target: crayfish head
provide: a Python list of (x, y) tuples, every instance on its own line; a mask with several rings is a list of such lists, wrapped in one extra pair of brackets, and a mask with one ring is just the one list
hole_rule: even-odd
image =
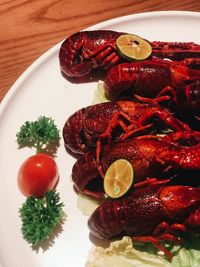
[(191, 115), (195, 115), (199, 116), (200, 104), (200, 83), (199, 78), (198, 80), (190, 81), (188, 81), (180, 85), (177, 89), (177, 99), (178, 103), (177, 108), (181, 115), (181, 111), (184, 110), (185, 112), (184, 111), (185, 116), (191, 117)]
[(88, 226), (90, 230), (91, 233), (95, 236), (102, 239), (107, 239), (117, 237), (123, 232), (123, 215), (122, 206), (120, 205), (120, 201), (115, 200), (115, 201), (111, 200), (106, 202), (105, 202), (94, 211), (90, 217), (88, 221)]
[(64, 127), (63, 128), (63, 137), (66, 149), (69, 152), (76, 156), (76, 155), (79, 156), (85, 153), (85, 146), (82, 134), (83, 123), (83, 119), (85, 111), (85, 108), (82, 108), (70, 116), (65, 123)]
[(97, 169), (96, 162), (92, 153), (86, 153), (86, 154), (77, 160), (72, 169), (72, 179), (74, 183), (75, 188), (80, 192), (84, 193), (87, 195), (92, 196), (96, 198), (100, 198), (104, 196), (104, 193), (102, 179)]

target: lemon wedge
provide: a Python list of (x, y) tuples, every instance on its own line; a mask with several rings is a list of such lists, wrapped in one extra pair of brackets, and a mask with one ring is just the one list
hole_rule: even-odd
[(124, 34), (117, 38), (116, 44), (119, 51), (122, 56), (128, 60), (132, 61), (135, 60), (142, 60), (146, 59), (150, 56), (152, 52), (152, 48), (150, 43), (144, 39), (136, 35), (132, 34)]
[(104, 177), (104, 188), (105, 192), (109, 197), (114, 198), (118, 198), (124, 195), (130, 188), (133, 182), (134, 177), (134, 173), (133, 168), (131, 164), (128, 160), (122, 159), (118, 159), (120, 160), (117, 160), (109, 166)]

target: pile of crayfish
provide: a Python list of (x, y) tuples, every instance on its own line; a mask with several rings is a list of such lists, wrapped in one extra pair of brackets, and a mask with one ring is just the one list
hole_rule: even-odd
[[(61, 46), (59, 56), (61, 69), (65, 76), (71, 79), (89, 79), (94, 78), (97, 70), (104, 71), (104, 89), (111, 102), (102, 103), (82, 108), (68, 118), (63, 128), (63, 137), (66, 150), (78, 158), (72, 169), (72, 178), (75, 188), (80, 192), (99, 199), (104, 199), (104, 203), (97, 208), (89, 219), (88, 224), (90, 230), (96, 237), (108, 239), (128, 235), (135, 240), (150, 242), (163, 251), (170, 261), (173, 255), (162, 245), (162, 241), (168, 241), (176, 243), (181, 243), (188, 234), (198, 235), (200, 231), (200, 133), (199, 129), (200, 101), (200, 45), (194, 43), (168, 42), (151, 41), (152, 53), (148, 59), (138, 62), (127, 62), (118, 51), (116, 45), (117, 38), (125, 33), (101, 30), (80, 32), (68, 37)], [(134, 183), (129, 191), (121, 198), (109, 200), (104, 197), (103, 180), (106, 172), (110, 165), (118, 159), (127, 159), (132, 164), (134, 171)]]

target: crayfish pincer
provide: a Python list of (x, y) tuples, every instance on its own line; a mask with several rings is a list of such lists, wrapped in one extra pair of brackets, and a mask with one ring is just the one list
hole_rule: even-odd
[(144, 242), (150, 242), (165, 253), (165, 254), (170, 260), (172, 257), (171, 253), (164, 248), (160, 243), (160, 241), (171, 241), (175, 243), (178, 243), (183, 240), (181, 239), (187, 231), (192, 231), (196, 233), (200, 233), (200, 188), (178, 185), (174, 186), (166, 185), (165, 183), (161, 184), (154, 182), (155, 183), (140, 186), (133, 188), (131, 192), (120, 199), (116, 200), (110, 200), (104, 203), (95, 210), (89, 219), (88, 223), (91, 233), (99, 238), (108, 239), (118, 237), (124, 235), (130, 235), (133, 239)]
[(168, 177), (169, 172), (170, 173), (178, 174), (183, 171), (191, 171), (200, 172), (200, 143), (192, 146), (182, 146), (178, 144), (153, 137), (146, 137), (142, 136), (135, 139), (128, 140), (121, 142), (117, 142), (107, 146), (103, 146), (100, 154), (100, 158), (98, 159), (94, 151), (87, 153), (82, 157), (77, 160), (72, 169), (72, 179), (77, 189), (83, 193), (97, 197), (103, 194), (103, 178), (100, 174), (104, 173), (105, 174), (110, 165), (118, 159), (126, 159), (131, 163), (134, 170), (134, 181), (137, 183), (143, 181), (148, 177), (154, 177), (161, 179)]

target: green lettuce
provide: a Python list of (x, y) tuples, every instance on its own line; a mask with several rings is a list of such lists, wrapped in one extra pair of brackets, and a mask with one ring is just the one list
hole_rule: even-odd
[(84, 194), (80, 193), (79, 194), (77, 200), (77, 206), (79, 210), (80, 210), (82, 214), (86, 216), (90, 216), (95, 209), (101, 204), (101, 202)]
[(97, 89), (94, 92), (92, 103), (92, 104), (96, 104), (105, 102), (109, 102), (110, 100), (106, 97), (103, 85), (103, 81), (100, 80), (97, 85)]
[[(94, 247), (90, 253), (88, 260), (85, 265), (85, 267), (108, 267), (112, 266), (119, 267), (200, 267), (200, 243), (197, 238), (191, 239), (186, 243), (182, 246), (173, 246), (170, 250), (174, 255), (172, 262), (167, 261), (161, 252), (159, 252), (150, 244), (146, 244), (138, 246), (134, 246), (132, 239), (129, 237), (125, 236), (120, 240), (112, 242), (108, 248)], [(141, 251), (137, 248), (141, 246)]]
[(132, 241), (133, 240), (129, 237), (126, 236), (121, 239), (123, 240), (111, 242), (110, 246), (108, 248), (96, 247), (94, 249), (91, 253), (88, 260), (85, 265), (85, 267), (109, 267), (111, 266), (120, 267), (165, 267), (164, 263), (162, 258), (158, 256), (156, 257), (146, 252), (142, 252), (138, 250), (136, 250), (133, 246)]

